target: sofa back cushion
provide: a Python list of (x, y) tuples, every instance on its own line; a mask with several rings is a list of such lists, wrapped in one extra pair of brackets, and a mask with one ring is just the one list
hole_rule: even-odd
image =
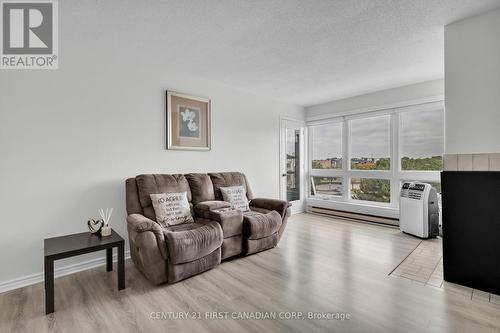
[(141, 205), (140, 202), (137, 187), (136, 177), (126, 179), (126, 205), (127, 213), (128, 215), (135, 214), (143, 214), (143, 210)]
[(223, 197), (219, 187), (243, 186), (246, 191), (246, 195), (249, 201), (253, 199), (253, 194), (247, 181), (245, 175), (239, 172), (222, 172), (220, 173), (208, 173), (211, 179), (213, 184), (215, 199), (218, 200), (223, 200)]
[(156, 217), (150, 195), (153, 194), (179, 192), (186, 192), (188, 201), (191, 202), (192, 196), (189, 184), (183, 174), (174, 174), (170, 175), (164, 174), (148, 174), (146, 175), (140, 175), (136, 177), (137, 189), (140, 204), (143, 210), (143, 215), (151, 219), (156, 221)]
[(192, 195), (192, 203), (195, 205), (201, 202), (210, 201), (215, 200), (214, 189), (213, 184), (209, 175), (208, 174), (194, 173), (184, 174), (190, 186), (191, 191)]

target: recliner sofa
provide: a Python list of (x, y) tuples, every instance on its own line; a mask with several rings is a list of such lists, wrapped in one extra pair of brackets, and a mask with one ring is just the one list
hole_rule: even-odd
[[(141, 175), (126, 180), (127, 227), (128, 231), (131, 257), (137, 268), (154, 284), (173, 283), (215, 267), (223, 260), (236, 256), (247, 255), (275, 247), (283, 234), (290, 214), (290, 205), (286, 201), (262, 198), (255, 198), (244, 174), (238, 172), (207, 173), (198, 173), (165, 175)], [(195, 223), (187, 223), (164, 228), (157, 223), (155, 214), (149, 194), (165, 193), (170, 192), (186, 192)], [(244, 186), (251, 210), (244, 212), (228, 209), (231, 205), (223, 200), (220, 187)]]

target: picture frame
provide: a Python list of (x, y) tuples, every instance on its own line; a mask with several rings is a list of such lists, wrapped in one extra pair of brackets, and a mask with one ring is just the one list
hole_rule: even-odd
[(194, 96), (182, 93), (171, 91), (166, 91), (166, 106), (167, 150), (187, 150), (206, 151), (211, 150), (211, 100), (207, 98)]

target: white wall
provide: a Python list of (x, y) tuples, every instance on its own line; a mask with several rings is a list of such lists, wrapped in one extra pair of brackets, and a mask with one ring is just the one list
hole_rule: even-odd
[(479, 153), (500, 153), (500, 9), (492, 12), (453, 23), (445, 27), (445, 84), (446, 106), (446, 127), (445, 150), (446, 154)]
[[(182, 31), (166, 31), (161, 25), (161, 16), (155, 8), (149, 8), (141, 2), (130, 2), (123, 6), (117, 2), (60, 2), (60, 69), (52, 71), (0, 71), (0, 193), (1, 218), (0, 247), (0, 283), (43, 271), (43, 238), (52, 236), (85, 231), (87, 218), (97, 215), (98, 207), (115, 207), (112, 225), (122, 236), (126, 236), (124, 179), (142, 173), (177, 173), (240, 170), (246, 173), (257, 196), (279, 197), (279, 115), (303, 119), (303, 108), (276, 102), (243, 93), (196, 77), (187, 66), (178, 66), (176, 59), (181, 59), (183, 52), (189, 52), (189, 47), (182, 44)], [(212, 152), (165, 151), (165, 92), (167, 88), (211, 98), (213, 123)], [(55, 265), (58, 267), (95, 257), (95, 255), (72, 259)]]
[(413, 101), (417, 102), (429, 98), (444, 96), (444, 80), (440, 79), (395, 88), (352, 97), (312, 106), (306, 108), (306, 115), (307, 119), (312, 119), (331, 114), (338, 114), (347, 113), (351, 111), (373, 110), (383, 108), (388, 106), (392, 107), (402, 103), (401, 106), (406, 106), (408, 102)]

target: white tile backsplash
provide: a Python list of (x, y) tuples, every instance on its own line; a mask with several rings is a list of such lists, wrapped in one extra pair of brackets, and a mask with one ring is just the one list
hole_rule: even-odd
[(443, 158), (443, 170), (446, 171), (500, 171), (500, 153), (492, 153), (490, 154), (484, 153), (482, 154), (445, 154)]
[(444, 163), (443, 170), (448, 171), (457, 171), (458, 169), (458, 155), (456, 154), (447, 154), (445, 155), (444, 156)]
[(473, 170), (472, 165), (473, 165), (472, 160), (472, 154), (461, 154), (459, 155), (458, 156), (458, 171), (471, 171)]
[(488, 171), (489, 169), (489, 154), (473, 154), (472, 157), (472, 170), (475, 171)]
[(500, 171), (500, 154), (490, 154), (489, 157), (489, 171)]

